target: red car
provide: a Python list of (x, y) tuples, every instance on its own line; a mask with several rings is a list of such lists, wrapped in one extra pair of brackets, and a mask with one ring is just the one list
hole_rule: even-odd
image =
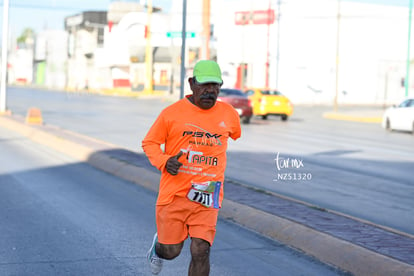
[(233, 106), (239, 114), (242, 123), (247, 124), (249, 123), (251, 118), (253, 114), (252, 106), (250, 101), (246, 95), (246, 94), (242, 92), (242, 90), (237, 89), (221, 88), (217, 100), (220, 101), (225, 102)]

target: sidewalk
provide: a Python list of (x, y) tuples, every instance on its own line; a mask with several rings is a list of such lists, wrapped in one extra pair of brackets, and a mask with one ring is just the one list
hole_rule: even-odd
[[(261, 234), (298, 249), (324, 262), (332, 264), (356, 275), (414, 275), (414, 237), (410, 235), (341, 214), (327, 210), (262, 190), (254, 189), (227, 178), (225, 188), (226, 195), (220, 213), (221, 217), (237, 223)], [(75, 133), (46, 125), (34, 126), (24, 124), (24, 119), (13, 116), (0, 116), (0, 126), (11, 129), (25, 135), (36, 142), (46, 145), (66, 154), (88, 163), (97, 168), (147, 188), (154, 191), (158, 190), (159, 173), (150, 165), (144, 155), (122, 149), (117, 146)]]
[[(271, 234), (264, 233), (265, 227), (258, 221), (255, 230), (268, 235), (282, 242), (293, 246), (315, 256), (322, 261), (334, 264), (357, 275), (414, 275), (414, 236), (341, 214), (313, 206), (275, 194), (249, 188), (240, 183), (226, 181), (226, 195), (228, 199), (289, 221), (289, 222), (308, 227), (309, 229), (300, 229), (291, 225), (286, 229), (276, 225)], [(239, 223), (252, 227), (246, 223), (244, 218), (240, 218)], [(315, 234), (310, 229), (320, 233)]]

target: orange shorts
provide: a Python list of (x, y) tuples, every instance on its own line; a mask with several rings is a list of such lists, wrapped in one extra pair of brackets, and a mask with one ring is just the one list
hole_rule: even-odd
[(198, 203), (193, 202), (184, 197), (175, 196), (172, 202), (166, 205), (156, 205), (156, 220), (158, 236), (158, 241), (163, 244), (179, 244), (188, 238), (188, 236), (202, 239), (208, 241), (212, 245), (215, 237), (218, 214), (218, 209), (205, 207)]

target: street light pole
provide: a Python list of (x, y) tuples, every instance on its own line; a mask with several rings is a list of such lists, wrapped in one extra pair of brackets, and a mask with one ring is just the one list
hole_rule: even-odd
[(182, 27), (182, 38), (181, 57), (181, 64), (180, 83), (180, 99), (184, 98), (184, 92), (185, 66), (186, 39), (186, 26), (187, 6), (187, 1), (183, 0), (183, 4)]
[(8, 20), (9, 4), (9, 0), (4, 0), (3, 3), (3, 19), (2, 26), (3, 24), (2, 37), (2, 48), (1, 71), (1, 77), (0, 98), (0, 113), (2, 113), (6, 112), (6, 94), (7, 64), (8, 42)]
[(340, 62), (339, 58), (340, 30), (340, 16), (341, 18), (340, 10), (340, 6), (341, 0), (338, 0), (337, 9), (337, 25), (336, 44), (336, 66), (335, 87), (334, 107), (334, 110), (337, 111), (338, 107), (338, 95), (339, 77), (339, 62)]
[(409, 5), (409, 12), (408, 39), (407, 53), (406, 68), (406, 75), (404, 84), (405, 86), (405, 96), (408, 97), (409, 88), (410, 72), (410, 46), (411, 34), (411, 30), (412, 12), (413, 0), (410, 0)]
[(146, 37), (146, 52), (145, 56), (146, 72), (145, 84), (144, 93), (152, 94), (153, 92), (153, 56), (151, 44), (151, 32), (152, 10), (152, 0), (147, 0), (147, 16)]

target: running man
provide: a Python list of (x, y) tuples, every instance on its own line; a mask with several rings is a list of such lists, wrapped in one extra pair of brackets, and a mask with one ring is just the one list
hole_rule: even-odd
[(239, 115), (231, 105), (216, 100), (223, 82), (219, 65), (215, 62), (210, 60), (201, 60), (194, 66), (193, 76), (188, 79), (192, 94), (180, 100), (164, 109), (157, 118), (142, 142), (143, 149), (152, 165), (161, 171), (160, 187), (156, 204), (156, 215), (157, 233), (155, 233), (151, 247), (146, 255), (154, 275), (159, 274), (162, 268), (163, 259), (172, 260), (179, 255), (187, 238), (191, 237), (191, 261), (189, 266), (188, 275), (209, 275), (210, 267), (210, 249), (214, 240), (219, 209), (223, 199), (223, 186), (226, 163), (227, 142), (229, 137), (236, 141), (241, 135), (241, 129)]

